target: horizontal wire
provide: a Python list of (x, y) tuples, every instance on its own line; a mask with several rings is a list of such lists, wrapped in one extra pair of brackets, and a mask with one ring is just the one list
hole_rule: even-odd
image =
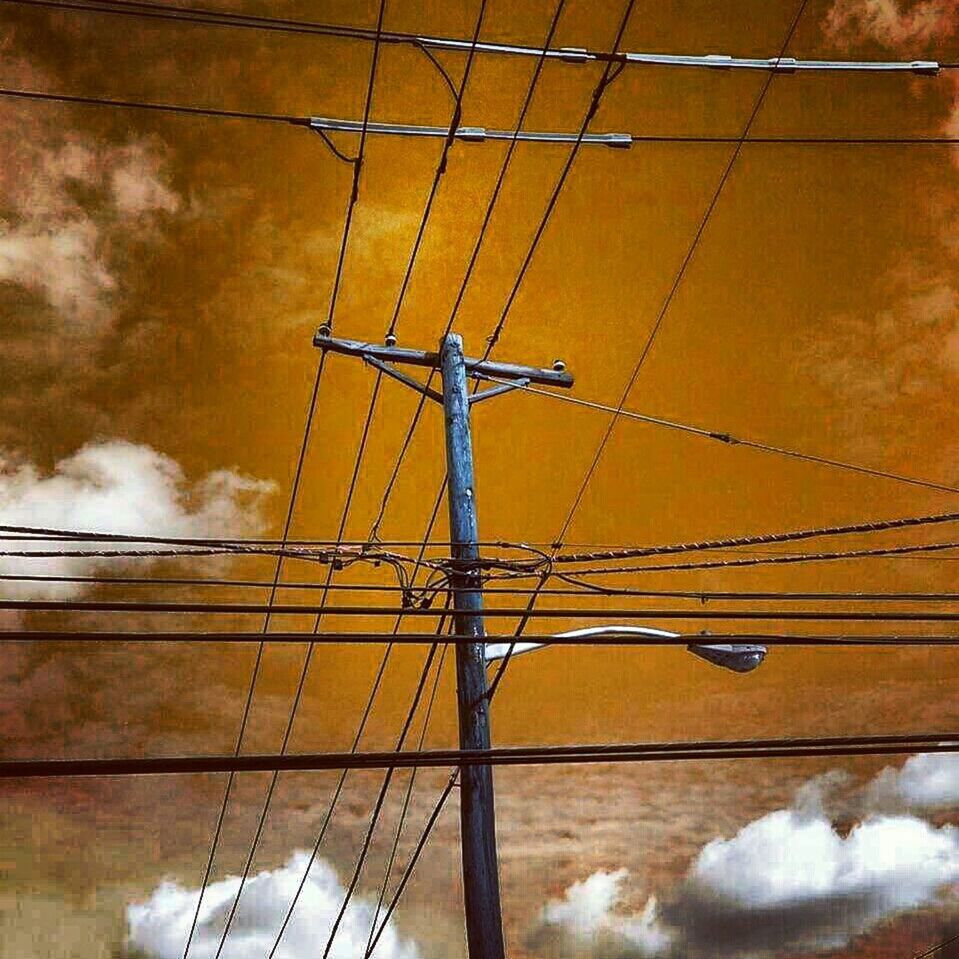
[[(573, 575), (606, 575), (612, 573), (632, 573), (724, 569), (812, 562), (833, 561), (879, 557), (896, 557), (959, 548), (959, 543), (955, 542), (942, 543), (801, 554), (782, 554), (744, 559), (618, 567), (600, 568), (573, 571)], [(532, 576), (536, 574), (527, 573), (522, 575)]]
[[(727, 432), (698, 427), (600, 403), (544, 390), (527, 385), (518, 387), (528, 392), (552, 398), (567, 403), (604, 412), (617, 413), (621, 417), (718, 441), (727, 445), (741, 446), (867, 475), (945, 492), (959, 493), (958, 487), (863, 466), (736, 436)], [(497, 382), (505, 382), (492, 377)]]
[(188, 756), (106, 759), (0, 760), (0, 779), (150, 775), (190, 775), (235, 772), (292, 771), (316, 771), (350, 769), (391, 769), (412, 767), (529, 765), (644, 762), (752, 758), (779, 758), (854, 755), (892, 755), (918, 752), (937, 753), (959, 753), (959, 734), (946, 732), (910, 735), (788, 738), (717, 741), (502, 747), (479, 750), (418, 750), (374, 752)]
[[(959, 602), (959, 593), (949, 592), (929, 593), (821, 592), (733, 591), (688, 590), (647, 590), (624, 587), (608, 587), (587, 583), (580, 587), (547, 587), (537, 590), (533, 587), (484, 587), (484, 594), (518, 595), (525, 596), (537, 592), (543, 595), (588, 596), (600, 590), (604, 595), (686, 599), (702, 602), (721, 601), (748, 601), (883, 602)], [(262, 580), (107, 576), (6, 574), (0, 574), (0, 581), (129, 586), (197, 586), (204, 587), (273, 589), (272, 581)], [(332, 583), (328, 591), (393, 593), (408, 594), (408, 587), (391, 585)], [(275, 585), (277, 589), (318, 591), (326, 588), (322, 582), (282, 582)], [(476, 592), (472, 588), (444, 585), (441, 590), (445, 593)]]
[[(90, 612), (261, 615), (268, 611), (273, 615), (307, 615), (369, 617), (401, 614), (405, 616), (437, 616), (437, 610), (420, 608), (377, 606), (275, 604), (271, 606), (235, 603), (71, 601), (47, 600), (15, 600), (1, 599), (0, 609), (39, 612)], [(547, 608), (536, 609), (491, 607), (484, 610), (484, 616), (491, 618), (527, 617), (556, 618), (744, 619), (821, 620), (828, 621), (959, 621), (959, 613), (937, 611), (877, 612), (774, 610), (695, 610)]]
[[(477, 52), (548, 59), (573, 64), (596, 62), (612, 62), (643, 66), (719, 70), (754, 70), (787, 73), (798, 71), (834, 72), (880, 72), (929, 74), (956, 66), (929, 60), (895, 61), (810, 60), (781, 57), (762, 58), (738, 57), (722, 54), (698, 55), (600, 51), (576, 46), (556, 48), (479, 41), (474, 45)], [(315, 35), (369, 41), (376, 41), (376, 31), (370, 28), (286, 18), (269, 17), (164, 3), (131, 2), (127, 0), (112, 0), (108, 3), (78, 3), (67, 0), (3, 0), (21, 5), (64, 10), (121, 15), (141, 18), (260, 30), (301, 35)], [(429, 36), (397, 31), (381, 31), (380, 41), (458, 52), (469, 52), (471, 40)]]
[[(633, 547), (574, 553), (560, 553), (552, 557), (553, 563), (569, 563), (592, 562), (600, 560), (616, 560), (670, 554), (724, 549), (730, 547), (765, 545), (841, 535), (868, 534), (901, 529), (922, 527), (959, 521), (959, 512), (948, 512), (823, 527), (812, 527), (788, 531), (700, 541), (693, 541), (649, 547)], [(790, 554), (771, 553), (776, 556)]]
[[(743, 137), (731, 135), (660, 134), (617, 132), (579, 134), (575, 132), (553, 131), (520, 131), (471, 126), (450, 127), (392, 122), (370, 122), (367, 132), (377, 135), (434, 138), (438, 139), (452, 137), (465, 143), (482, 143), (488, 141), (513, 141), (548, 144), (570, 144), (579, 142), (589, 145), (601, 145), (616, 149), (626, 149), (635, 144), (707, 144), (806, 145), (959, 145), (959, 136), (924, 136), (784, 135), (748, 135)], [(310, 127), (318, 131), (329, 131), (353, 134), (360, 133), (361, 121), (314, 116), (310, 118)]]
[[(199, 632), (195, 631), (153, 632), (0, 630), (0, 646), (6, 643), (72, 644), (79, 643), (125, 644), (130, 643), (163, 644), (186, 643), (193, 645), (263, 643), (274, 644), (360, 645), (432, 645), (436, 640), (436, 633), (335, 632), (310, 633), (302, 632), (272, 632), (267, 634), (246, 632)], [(851, 647), (887, 646), (948, 647), (959, 645), (959, 636), (937, 635), (861, 635), (851, 634), (829, 635), (788, 635), (765, 633), (717, 633), (710, 632), (659, 636), (624, 633), (574, 637), (551, 634), (523, 634), (523, 642), (535, 642), (556, 646), (591, 646), (684, 647), (691, 644), (713, 643), (762, 643), (770, 646)], [(456, 634), (449, 636), (450, 644), (476, 643), (476, 636)], [(496, 643), (511, 639), (513, 635), (488, 634), (485, 642)]]
[[(309, 128), (323, 118), (188, 105), (0, 87), (0, 97), (88, 106), (96, 106), (198, 116), (207, 118), (244, 120), (278, 123)], [(828, 146), (934, 145), (945, 146), (959, 144), (959, 137), (941, 137), (766, 136), (744, 138), (743, 144), (767, 145)], [(717, 144), (739, 143), (739, 137), (613, 133), (609, 134), (593, 134), (585, 143), (624, 148), (632, 143)], [(449, 137), (451, 128), (390, 124), (383, 125), (371, 123), (368, 131), (373, 134), (420, 135), (430, 137)], [(454, 137), (458, 142), (474, 142), (512, 140), (516, 131), (486, 129), (481, 127), (458, 127)], [(516, 139), (537, 143), (574, 143), (578, 134), (558, 132), (524, 132)], [(349, 125), (349, 132), (361, 121), (324, 121)]]

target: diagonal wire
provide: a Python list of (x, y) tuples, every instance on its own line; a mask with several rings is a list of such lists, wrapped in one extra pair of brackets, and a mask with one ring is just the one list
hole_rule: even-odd
[[(443, 808), (456, 783), (458, 774), (454, 771), (451, 775), (435, 806), (415, 847), (382, 923), (371, 947), (367, 949), (365, 959), (369, 959), (375, 946), (386, 927), (387, 922), (392, 914), (411, 876), (416, 863)], [(681, 270), (679, 281), (701, 235), (712, 209), (715, 205), (732, 165), (732, 160), (727, 166), (726, 174), (721, 182), (713, 201), (709, 208)], [(668, 308), (667, 302), (642, 354), (630, 382), (630, 388), (648, 352), (662, 318)], [(790, 39), (795, 30), (806, 4), (807, 0), (802, 0), (797, 14), (786, 37), (780, 57), (784, 54)], [(509, 659), (509, 654), (501, 664), (488, 692), (491, 698), (503, 677)], [(763, 89), (762, 94), (755, 107), (745, 130), (744, 137), (747, 135), (764, 97), (769, 84), (770, 75)], [(560, 540), (565, 533), (572, 515), (581, 496), (581, 491), (572, 512), (564, 525), (562, 533), (556, 540)], [(530, 599), (529, 611), (536, 599), (536, 591)], [(741, 141), (734, 152), (733, 161), (741, 148)], [(540, 579), (539, 587), (545, 586), (546, 576)], [(521, 630), (517, 629), (516, 636), (520, 636)], [(678, 281), (674, 286), (674, 290), (679, 287)], [(623, 395), (624, 402), (629, 389)], [(673, 298), (670, 294), (669, 301)]]
[[(299, 489), (324, 366), (324, 357), (320, 357), (311, 393), (303, 436), (296, 464), (283, 531), (283, 540), (289, 535)], [(188, 955), (195, 933), (205, 892), (210, 880), (225, 817), (235, 780), (235, 773), (230, 772), (227, 784), (219, 811), (197, 902), (183, 954), (184, 959)], [(252, 702), (265, 648), (265, 643), (262, 639), (258, 645), (236, 741), (234, 752), (239, 755), (252, 706)], [(282, 574), (283, 555), (277, 558), (267, 606), (273, 606)], [(268, 633), (270, 621), (269, 611), (264, 618), (262, 634)]]
[[(444, 145), (407, 267), (387, 332), (387, 338), (394, 336), (396, 325), (440, 182), (447, 169), (448, 157), (460, 121), (462, 101), (471, 71), (476, 47), (486, 11), (487, 0), (481, 0), (471, 48), (456, 95), (450, 130)], [(335, 791), (306, 869), (270, 953), (270, 958), (275, 954), (326, 834), (345, 782), (346, 770), (344, 770)], [(354, 743), (354, 750), (357, 748), (393, 650), (393, 643), (386, 646)], [(328, 954), (362, 867), (368, 846), (364, 846), (355, 876), (334, 927), (324, 955)], [(382, 372), (377, 373), (367, 415), (367, 428), (372, 418), (382, 380)], [(367, 842), (371, 841), (372, 833), (392, 774), (386, 778), (373, 818)], [(427, 543), (424, 537), (414, 574), (422, 562)], [(417, 703), (426, 679), (425, 669), (417, 694)], [(394, 635), (398, 630), (403, 618), (401, 613), (394, 624)], [(320, 619), (318, 615), (313, 632), (319, 629)], [(412, 714), (402, 735), (406, 735)], [(440, 65), (436, 64), (446, 78), (446, 74)], [(328, 579), (332, 576), (331, 568)]]
[(927, 959), (948, 946), (959, 941), (959, 933), (915, 955), (912, 959)]
[[(353, 163), (353, 176), (326, 321), (332, 326), (339, 293), (342, 270), (351, 230), (353, 215), (357, 200), (365, 150), (366, 132), (371, 110), (380, 42), (376, 42), (372, 53), (363, 125), (358, 153)], [(215, 955), (219, 959), (231, 927), (265, 822), (279, 774), (274, 771), (237, 892), (231, 906)], [(205, 876), (184, 955), (186, 959), (195, 930), (205, 889), (208, 883), (233, 782), (231, 773), (218, 821)], [(311, 643), (307, 651), (282, 742), (281, 752), (285, 752), (291, 735), (314, 647)], [(356, 484), (370, 422), (367, 418), (337, 538), (342, 540), (350, 504)], [(252, 699), (256, 676), (262, 659), (263, 645), (261, 641), (244, 714), (244, 723), (237, 741), (237, 752), (239, 752)], [(325, 364), (325, 356), (321, 356), (308, 417), (307, 435), (314, 416), (321, 372)], [(295, 489), (298, 489), (306, 445), (304, 440), (297, 471)], [(377, 35), (382, 29), (386, 0), (381, 0), (377, 25)], [(269, 600), (272, 605), (281, 571), (282, 556), (276, 567), (275, 584)], [(292, 520), (294, 497), (291, 497), (286, 533)], [(270, 617), (267, 613), (263, 628), (265, 634), (269, 629)], [(332, 577), (333, 565), (327, 571), (327, 585)]]
[[(776, 72), (772, 70), (766, 77), (735, 147), (731, 154), (689, 246), (643, 346), (638, 359), (623, 391), (617, 410), (612, 416), (603, 437), (577, 493), (557, 539), (561, 541), (566, 534), (607, 445), (621, 410), (650, 352), (665, 318), (680, 287), (743, 147), (755, 120), (759, 113)], [(777, 61), (782, 61), (809, 0), (801, 0), (784, 39)]]
[[(369, 959), (388, 924), (410, 879), (431, 832), (442, 810), (452, 791), (456, 787), (459, 771), (454, 770), (441, 793), (408, 860), (376, 934), (371, 937), (363, 959)], [(503, 672), (504, 660), (487, 692), (488, 699), (492, 701)], [(514, 632), (514, 640), (518, 640), (522, 635), (530, 617), (524, 617)], [(379, 914), (389, 876), (388, 869), (375, 917)], [(396, 837), (393, 852), (394, 857), (403, 826), (403, 819), (401, 818)]]
[[(331, 928), (323, 954), (323, 959), (328, 959), (341, 923), (360, 879), (395, 771), (394, 769), (387, 769), (371, 814), (369, 824), (342, 903)], [(438, 641), (433, 643), (426, 657), (416, 689), (405, 721), (397, 742), (397, 751), (402, 750), (410, 730), (440, 645)], [(447, 615), (444, 611), (437, 628), (437, 634), (441, 635), (446, 625)], [(451, 598), (447, 597), (447, 608)]]
[[(488, 357), (494, 348), (504, 326), (513, 302), (571, 169), (583, 139), (606, 90), (622, 69), (621, 65), (614, 70), (611, 62), (606, 64), (599, 82), (594, 90), (576, 141), (568, 156), (523, 262), (520, 273), (511, 291), (503, 311), (493, 331), (488, 338), (484, 358)], [(507, 170), (517, 136), (523, 125), (542, 67), (541, 58), (531, 81), (509, 150), (487, 209), (482, 228), (452, 310), (447, 329), (451, 329), (474, 267), (483, 240), (483, 231), (487, 228)], [(371, 955), (411, 875), (417, 859), (444, 804), (456, 783), (457, 772), (454, 772), (443, 792), (405, 870), (379, 930), (367, 946), (366, 959)], [(422, 406), (421, 402), (402, 447), (374, 526), (374, 532), (378, 529), (403, 458), (409, 445)], [(613, 46), (614, 52), (618, 48), (630, 19), (635, 0), (628, 0)], [(447, 482), (444, 477), (424, 540), (429, 538)], [(564, 4), (561, 0), (552, 22), (544, 49), (548, 46), (559, 20)], [(514, 635), (519, 637), (529, 617), (521, 622)], [(502, 674), (502, 668), (489, 695), (490, 699)], [(535, 602), (535, 592), (530, 603)], [(399, 841), (399, 831), (396, 838), (397, 845)]]
[(456, 133), (459, 127), (462, 113), (462, 101), (472, 69), (477, 44), (484, 20), (488, 0), (481, 0), (479, 12), (463, 74), (455, 98), (454, 108), (449, 127), (449, 131), (445, 139), (441, 155), (407, 265), (388, 328), (388, 336), (394, 335), (400, 312), (403, 304), (440, 183), (447, 169), (448, 159), (451, 148), (456, 139)]
[[(466, 270), (453, 303), (444, 333), (450, 333), (470, 282), (494, 212), (512, 161), (519, 135), (522, 130), (540, 78), (545, 61), (545, 53), (537, 61), (506, 153), (489, 200), (480, 229), (469, 259)], [(426, 394), (421, 394), (405, 438), (385, 489), (379, 510), (371, 530), (370, 539), (375, 541), (400, 470), (425, 406)], [(567, 0), (560, 0), (553, 17), (543, 45), (544, 52), (550, 45)], [(431, 386), (436, 374), (435, 369), (431, 369), (426, 384), (427, 389)]]
[[(717, 441), (732, 446), (740, 446), (812, 463), (944, 492), (959, 493), (959, 487), (952, 486), (920, 478), (839, 460), (734, 435), (728, 432), (709, 429), (649, 415), (625, 408), (621, 405), (617, 407), (524, 385), (518, 385), (525, 391), (582, 407), (611, 413), (617, 416)], [(495, 377), (490, 377), (491, 381), (502, 383), (509, 382)]]
[[(374, 910), (367, 947), (367, 955), (372, 946), (376, 930), (377, 919), (382, 909), (405, 824), (409, 811), (418, 770), (413, 766), (410, 776), (387, 863), (376, 906)], [(418, 742), (417, 749), (421, 751), (425, 748), (426, 739), (449, 645), (448, 643), (442, 646)]]
[[(241, 897), (247, 881), (272, 802), (280, 772), (274, 770), (263, 803), (254, 835), (240, 878), (240, 883), (229, 910), (214, 959), (219, 959), (236, 915)], [(374, 406), (371, 401), (364, 425), (351, 478), (341, 515), (338, 533), (338, 539), (343, 536), (357, 485), (371, 426)], [(316, 645), (310, 642), (303, 660), (280, 750), (281, 755), (286, 753), (292, 734)], [(330, 585), (334, 574), (334, 568), (331, 564), (328, 568), (320, 605), (324, 606), (328, 594), (326, 587)], [(314, 634), (318, 631), (323, 613), (318, 611), (313, 628)], [(373, 390), (374, 397), (379, 383), (375, 382)]]

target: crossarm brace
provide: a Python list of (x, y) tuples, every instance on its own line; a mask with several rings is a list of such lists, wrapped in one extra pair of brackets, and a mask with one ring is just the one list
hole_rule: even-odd
[(362, 354), (362, 358), (368, 365), (372, 366), (384, 374), (393, 378), (442, 405), (444, 400), (441, 394), (401, 372), (391, 365), (383, 362), (367, 354)]

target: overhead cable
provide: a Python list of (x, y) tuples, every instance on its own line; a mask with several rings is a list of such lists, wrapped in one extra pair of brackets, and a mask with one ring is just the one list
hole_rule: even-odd
[(621, 417), (717, 441), (727, 445), (745, 447), (844, 470), (944, 492), (959, 493), (959, 487), (839, 460), (738, 436), (728, 432), (699, 427), (579, 398), (526, 385), (519, 385), (522, 390), (599, 411), (612, 413)]
[[(271, 632), (265, 635), (249, 632), (158, 631), (142, 632), (47, 630), (0, 630), (0, 646), (9, 643), (27, 643), (60, 645), (84, 643), (101, 644), (147, 644), (232, 645), (264, 642), (268, 644), (365, 645), (430, 645), (437, 640), (434, 633), (352, 632)], [(676, 636), (650, 636), (639, 638), (634, 634), (605, 634), (601, 636), (562, 637), (551, 634), (528, 635), (519, 628), (510, 634), (490, 634), (486, 640), (491, 643), (514, 641), (522, 635), (524, 640), (557, 646), (620, 646), (683, 647), (691, 643), (701, 643), (705, 637), (714, 642), (761, 642), (770, 646), (853, 647), (887, 646), (946, 647), (959, 645), (959, 636), (918, 634), (908, 635), (813, 634), (797, 635), (716, 632), (689, 633)], [(444, 641), (453, 644), (475, 642), (475, 637), (451, 633)], [(674, 618), (684, 618), (678, 612)], [(361, 723), (360, 733), (366, 727)]]
[[(736, 144), (729, 156), (719, 179), (651, 327), (644, 341), (638, 358), (622, 391), (616, 409), (612, 414), (595, 453), (575, 495), (557, 538), (561, 540), (565, 537), (606, 448), (619, 415), (650, 353), (667, 314), (681, 285), (743, 148), (745, 142), (762, 107), (776, 72), (768, 73), (756, 98)], [(784, 57), (809, 0), (801, 0), (782, 43), (779, 58)]]
[[(256, 121), (310, 128), (319, 133), (340, 130), (350, 133), (358, 133), (361, 121), (332, 119), (300, 115), (229, 109), (4, 87), (0, 87), (0, 97), (15, 99), (185, 115), (216, 119)], [(959, 143), (959, 136), (830, 136), (774, 135), (743, 138), (743, 144), (814, 146), (921, 146), (947, 146)], [(513, 131), (479, 127), (446, 127), (383, 123), (370, 125), (370, 133), (435, 138), (446, 136), (448, 142), (475, 143), (513, 140)], [(636, 143), (663, 144), (739, 144), (740, 138), (735, 136), (628, 133), (595, 133), (584, 138), (585, 145), (624, 148)], [(571, 144), (577, 141), (576, 133), (524, 131), (517, 139), (522, 142), (545, 144)], [(336, 151), (338, 157), (351, 163), (354, 159)]]
[[(715, 53), (700, 55), (605, 51), (573, 45), (557, 48), (481, 41), (474, 45), (478, 53), (526, 57), (538, 57), (569, 64), (581, 64), (610, 61), (650, 67), (693, 68), (721, 71), (741, 70), (791, 73), (799, 71), (820, 72), (849, 72), (934, 74), (940, 69), (948, 69), (957, 65), (933, 60), (881, 61), (743, 57)], [(128, 2), (113, 0), (106, 2), (73, 2), (69, 0), (3, 0), (21, 5), (81, 12), (110, 14), (213, 26), (233, 27), (302, 35), (314, 35), (375, 42), (376, 31), (359, 26), (244, 14), (199, 7), (190, 7), (166, 3)], [(379, 38), (384, 42), (454, 52), (469, 52), (471, 45), (469, 40), (384, 30)]]
[(119, 777), (147, 775), (187, 775), (275, 771), (324, 771), (342, 769), (395, 769), (399, 768), (488, 765), (492, 766), (721, 760), (859, 755), (891, 755), (959, 752), (959, 734), (952, 732), (903, 735), (758, 739), (711, 741), (500, 747), (478, 750), (441, 749), (353, 753), (288, 753), (106, 759), (0, 760), (0, 779), (62, 778), (67, 777)]

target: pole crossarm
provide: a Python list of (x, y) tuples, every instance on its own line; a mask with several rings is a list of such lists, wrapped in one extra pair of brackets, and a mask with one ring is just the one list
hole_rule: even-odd
[(721, 741), (577, 744), (573, 745), (495, 747), (484, 749), (447, 749), (363, 752), (286, 753), (89, 759), (0, 759), (0, 780), (14, 779), (154, 775), (189, 775), (276, 771), (322, 771), (348, 769), (389, 769), (419, 767), (478, 767), (524, 765), (644, 762), (721, 759), (778, 758), (797, 756), (884, 755), (959, 752), (959, 733), (948, 732), (931, 734), (813, 738), (753, 739)]
[[(313, 345), (322, 351), (357, 357), (379, 368), (379, 364), (397, 364), (439, 370), (441, 365), (439, 352), (418, 350), (333, 337), (324, 325), (314, 336)], [(553, 369), (547, 369), (468, 357), (463, 358), (468, 375), (476, 378), (495, 377), (524, 385), (533, 383), (569, 389), (575, 381), (558, 360)], [(422, 391), (424, 387), (416, 383), (416, 388)], [(389, 375), (394, 375), (395, 370), (391, 370)]]

